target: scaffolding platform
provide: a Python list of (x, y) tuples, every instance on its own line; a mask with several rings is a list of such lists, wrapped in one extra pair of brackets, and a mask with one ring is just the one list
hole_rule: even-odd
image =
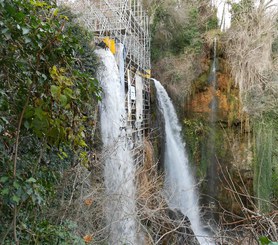
[(149, 18), (144, 10), (140, 0), (59, 0), (57, 4), (66, 4), (78, 17), (83, 26), (94, 33), (95, 43), (103, 41), (109, 46), (109, 41), (112, 41), (110, 49), (112, 53), (117, 52), (115, 44), (119, 43), (123, 45), (125, 54), (124, 68), (124, 72), (126, 99), (126, 109), (127, 115), (126, 122), (127, 136), (133, 143), (132, 153), (137, 164), (143, 163), (144, 159), (143, 145), (146, 135), (148, 135), (150, 122), (150, 73), (151, 69), (150, 58), (150, 46), (149, 23)]

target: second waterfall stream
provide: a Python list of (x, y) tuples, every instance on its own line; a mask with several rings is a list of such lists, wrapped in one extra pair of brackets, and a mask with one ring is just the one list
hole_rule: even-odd
[(161, 112), (163, 114), (165, 125), (165, 151), (164, 155), (165, 175), (165, 190), (169, 207), (174, 210), (175, 209), (180, 210), (184, 215), (188, 217), (191, 223), (192, 229), (198, 240), (201, 245), (214, 244), (212, 240), (203, 229), (200, 220), (200, 215), (198, 202), (198, 198), (196, 192), (196, 184), (190, 170), (188, 158), (183, 141), (181, 137), (181, 129), (175, 109), (166, 91), (159, 81), (153, 79), (157, 92), (157, 96)]

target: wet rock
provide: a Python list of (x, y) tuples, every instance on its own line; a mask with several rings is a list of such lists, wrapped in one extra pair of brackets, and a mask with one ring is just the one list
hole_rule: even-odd
[[(168, 210), (169, 217), (173, 222), (175, 226), (176, 227), (180, 227), (176, 229), (176, 230), (172, 235), (176, 245), (201, 245), (198, 241), (191, 227), (191, 223), (188, 217), (186, 216), (179, 210), (178, 209), (172, 210)], [(171, 243), (164, 243), (167, 244), (173, 244)]]

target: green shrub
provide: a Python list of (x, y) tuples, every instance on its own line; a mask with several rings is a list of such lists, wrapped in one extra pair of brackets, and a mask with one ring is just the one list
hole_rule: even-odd
[(0, 0), (0, 131), (0, 236), (4, 244), (15, 244), (19, 239), (21, 244), (82, 244), (76, 241), (80, 238), (65, 224), (57, 224), (55, 220), (47, 219), (47, 209), (55, 203), (57, 188), (61, 183), (61, 176), (65, 170), (75, 164), (80, 163), (86, 164), (91, 146), (91, 127), (88, 126), (91, 122), (99, 95), (98, 81), (94, 77), (94, 72), (96, 68), (96, 59), (90, 46), (92, 36), (77, 25), (67, 16), (63, 15), (57, 7), (50, 1)]

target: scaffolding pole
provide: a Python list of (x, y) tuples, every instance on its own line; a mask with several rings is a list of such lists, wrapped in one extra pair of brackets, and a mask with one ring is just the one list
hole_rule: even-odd
[[(132, 140), (134, 147), (132, 150), (134, 157), (136, 163), (142, 163), (144, 158), (143, 149), (144, 138), (148, 134), (150, 125), (150, 69), (151, 71), (150, 53), (149, 18), (144, 9), (140, 0), (59, 0), (59, 3), (67, 4), (77, 16), (82, 25), (94, 33), (96, 43), (108, 38), (123, 44), (126, 52), (125, 67), (125, 83), (126, 97), (127, 125), (128, 137)], [(139, 84), (142, 90), (139, 94), (143, 98), (137, 98), (133, 101), (130, 97), (131, 90), (138, 88)], [(138, 118), (139, 113), (138, 110), (142, 111), (142, 117)], [(142, 102), (141, 108), (139, 108), (138, 101)], [(136, 79), (139, 75), (142, 79)]]

